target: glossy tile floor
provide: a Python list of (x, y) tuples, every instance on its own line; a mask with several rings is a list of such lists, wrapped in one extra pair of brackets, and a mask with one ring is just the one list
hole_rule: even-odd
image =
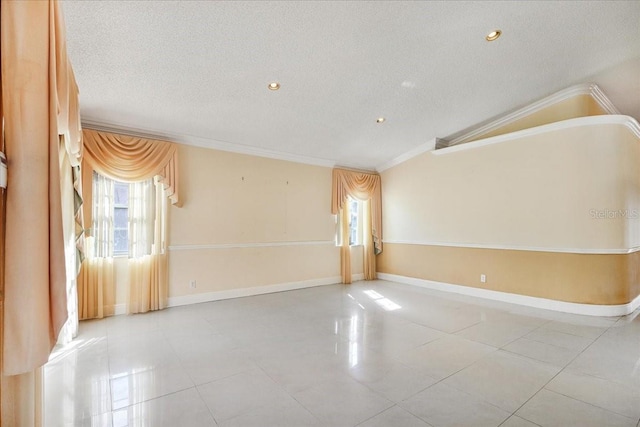
[(116, 426), (395, 426), (640, 426), (640, 316), (637, 312), (622, 318), (597, 318), (562, 314), (432, 291), (382, 281), (359, 282), (349, 286), (336, 285), (180, 307), (147, 314), (81, 322), (79, 338), (64, 348), (57, 349), (45, 369), (45, 426), (77, 425)]

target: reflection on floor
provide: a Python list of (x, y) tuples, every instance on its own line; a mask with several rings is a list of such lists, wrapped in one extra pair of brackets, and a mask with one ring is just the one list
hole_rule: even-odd
[(159, 312), (82, 322), (78, 339), (53, 354), (45, 370), (45, 426), (133, 426), (395, 426), (640, 426), (640, 317), (637, 312), (623, 318), (599, 318), (570, 315), (437, 292), (381, 281), (322, 287), (173, 308)]

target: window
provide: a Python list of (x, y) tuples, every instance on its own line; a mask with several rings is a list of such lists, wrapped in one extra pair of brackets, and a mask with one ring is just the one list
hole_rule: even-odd
[[(348, 197), (346, 206), (344, 207), (349, 209), (349, 245), (352, 246), (363, 245), (363, 209), (364, 202)], [(336, 215), (336, 245), (341, 246), (341, 233), (339, 232), (341, 225), (341, 219), (340, 215)]]
[(113, 229), (114, 235), (114, 255), (126, 255), (128, 252), (129, 234), (128, 227), (128, 216), (129, 194), (129, 183), (114, 181), (114, 201), (113, 205), (114, 211), (114, 225)]
[[(130, 183), (112, 180), (94, 172), (93, 179), (93, 202), (92, 235), (95, 239), (96, 248), (95, 253), (101, 257), (108, 257), (121, 255), (140, 256), (136, 253), (150, 253), (149, 237), (153, 238), (155, 195), (153, 181), (149, 180), (140, 182)], [(134, 248), (134, 253), (130, 253), (131, 243), (135, 243)], [(147, 206), (149, 201), (151, 207)]]
[(348, 201), (349, 211), (349, 246), (362, 245), (362, 208), (363, 202), (357, 200), (349, 197)]

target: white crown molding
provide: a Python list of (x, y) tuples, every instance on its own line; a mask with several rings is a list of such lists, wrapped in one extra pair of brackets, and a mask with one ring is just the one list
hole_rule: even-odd
[(185, 134), (169, 133), (146, 129), (124, 126), (88, 119), (82, 119), (82, 128), (127, 135), (152, 139), (163, 140), (180, 144), (242, 154), (317, 166), (327, 167), (331, 168), (335, 166), (336, 161), (328, 159), (323, 159), (266, 149), (240, 144), (199, 137)]
[[(526, 116), (537, 112), (552, 105), (566, 100), (576, 96), (585, 95), (591, 96), (608, 114), (619, 115), (620, 113), (606, 96), (596, 83), (586, 83), (573, 86), (558, 92), (522, 108), (507, 114), (495, 120), (474, 129), (449, 141), (448, 146), (450, 147), (461, 144), (476, 137), (516, 121)], [(436, 153), (447, 148), (435, 150), (435, 146), (438, 138), (434, 139), (411, 150), (397, 157), (378, 166), (376, 170), (380, 172), (402, 163), (412, 158), (429, 151)]]
[(169, 297), (168, 302), (168, 307), (172, 307), (221, 300), (280, 292), (341, 283), (341, 277), (335, 276), (333, 277), (313, 279), (302, 281), (252, 287), (210, 292), (198, 293), (183, 296)]
[(614, 305), (601, 305), (574, 303), (542, 298), (509, 293), (446, 283), (433, 281), (386, 273), (377, 272), (378, 279), (425, 288), (427, 289), (448, 292), (491, 300), (514, 304), (536, 308), (581, 315), (598, 316), (623, 316), (633, 312), (640, 306), (640, 295), (630, 302), (626, 304)]
[(327, 240), (325, 241), (294, 241), (272, 242), (265, 242), (237, 243), (215, 244), (183, 245), (171, 245), (167, 248), (171, 251), (198, 250), (212, 250), (225, 249), (248, 248), (271, 247), (296, 246), (306, 246), (329, 245), (335, 245), (335, 241), (331, 240)]
[(509, 124), (556, 104), (567, 100), (576, 96), (587, 95), (592, 97), (603, 109), (608, 114), (612, 114), (616, 115), (620, 114), (603, 92), (595, 83), (586, 83), (573, 86), (555, 93), (551, 95), (510, 113), (468, 132), (449, 141), (449, 146), (453, 146), (459, 144), (472, 140), (477, 137)]
[(410, 159), (426, 152), (435, 150), (438, 139), (439, 138), (435, 138), (422, 144), (415, 148), (399, 156), (376, 167), (376, 172), (382, 172), (406, 161)]
[(447, 147), (431, 152), (435, 155), (444, 155), (456, 152), (504, 142), (565, 129), (603, 125), (621, 125), (627, 127), (636, 138), (640, 139), (640, 124), (633, 118), (629, 116), (619, 115), (600, 115), (575, 118), (543, 125), (514, 132)]
[(590, 94), (595, 101), (600, 105), (607, 114), (616, 115), (620, 115), (620, 112), (603, 92), (598, 85), (594, 83), (590, 83)]
[(481, 249), (498, 250), (510, 250), (555, 253), (586, 254), (609, 255), (622, 255), (634, 253), (640, 251), (640, 246), (629, 248), (608, 248), (604, 249), (600, 248), (554, 248), (526, 246), (500, 245), (446, 242), (422, 241), (394, 240), (383, 240), (383, 244), (398, 244), (422, 246), (436, 246)]

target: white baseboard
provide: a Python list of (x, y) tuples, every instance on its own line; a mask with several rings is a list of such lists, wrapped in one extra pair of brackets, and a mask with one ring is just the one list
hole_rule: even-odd
[(126, 314), (126, 304), (115, 304), (114, 307), (114, 315), (121, 315)]
[(416, 286), (429, 289), (454, 293), (498, 301), (531, 307), (556, 311), (574, 314), (594, 316), (621, 316), (629, 314), (636, 310), (640, 305), (640, 295), (632, 301), (626, 304), (614, 305), (598, 305), (574, 303), (509, 293), (465, 286), (451, 284), (379, 272), (377, 273), (378, 279)]
[[(168, 298), (168, 307), (172, 307), (221, 300), (250, 296), (266, 294), (326, 285), (339, 284), (342, 280), (340, 276), (307, 280), (306, 281), (292, 282), (262, 286), (201, 293)], [(126, 314), (126, 304), (116, 304), (114, 307), (114, 315), (121, 315)], [(364, 273), (352, 274), (352, 282), (364, 280)]]
[[(169, 297), (168, 302), (168, 307), (172, 307), (228, 299), (251, 296), (279, 292), (306, 288), (341, 283), (341, 276), (332, 277), (293, 282), (253, 287), (201, 293), (173, 297)], [(356, 281), (358, 275), (353, 275)]]

